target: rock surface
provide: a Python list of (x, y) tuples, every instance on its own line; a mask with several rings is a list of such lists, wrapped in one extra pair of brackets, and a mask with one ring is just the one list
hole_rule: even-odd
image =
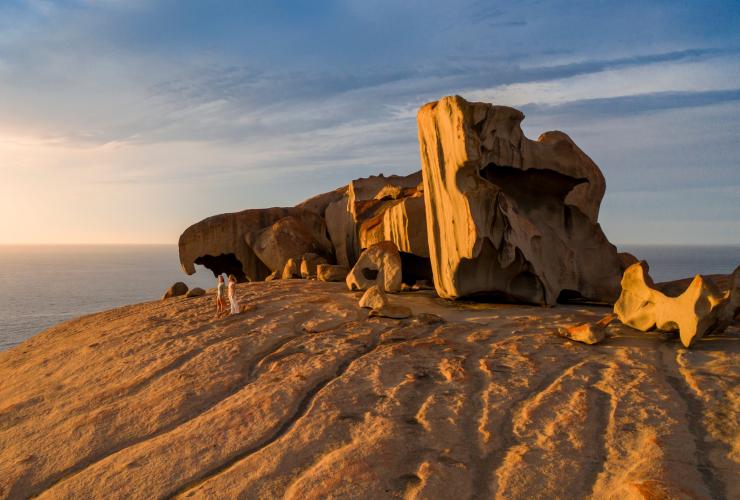
[(216, 275), (221, 273), (234, 274), (239, 282), (264, 280), (271, 272), (270, 268), (257, 256), (246, 240), (247, 235), (257, 232), (286, 217), (292, 217), (311, 233), (317, 241), (321, 242), (325, 235), (326, 230), (323, 218), (312, 210), (298, 207), (285, 208), (278, 207), (274, 208), (245, 210), (241, 212), (223, 214), (209, 217), (187, 228), (180, 237), (178, 245), (181, 267), (185, 273), (191, 275), (195, 273), (195, 264), (204, 265)]
[(317, 279), (327, 282), (344, 282), (349, 272), (347, 267), (341, 265), (321, 264), (317, 264)]
[(642, 331), (656, 329), (668, 332), (678, 331), (683, 345), (689, 347), (707, 333), (718, 329), (721, 325), (725, 310), (730, 304), (728, 294), (724, 294), (711, 282), (704, 279), (697, 274), (682, 294), (675, 297), (670, 297), (657, 290), (645, 267), (639, 263), (629, 267), (624, 273), (621, 283), (622, 288), (620, 297), (614, 305), (614, 311), (622, 323)]
[(391, 293), (397, 293), (401, 291), (402, 275), (401, 259), (396, 245), (388, 240), (373, 245), (363, 252), (355, 265), (347, 276), (346, 281), (347, 287), (351, 290), (365, 290), (376, 284), (381, 290)]
[(377, 309), (385, 306), (389, 304), (388, 298), (382, 290), (382, 289), (375, 285), (367, 289), (361, 298), (358, 305), (362, 308)]
[(187, 291), (186, 295), (185, 296), (189, 298), (202, 296), (206, 294), (205, 290), (199, 287), (195, 287)]
[(559, 335), (568, 339), (586, 344), (591, 345), (601, 342), (606, 338), (606, 328), (617, 316), (614, 314), (610, 314), (594, 323), (583, 323), (570, 326), (560, 327), (558, 331)]
[(332, 255), (331, 244), (326, 237), (320, 217), (316, 217), (315, 225), (318, 231), (312, 231), (303, 223), (294, 217), (290, 216), (280, 219), (270, 226), (261, 230), (252, 232), (245, 235), (246, 242), (256, 255), (271, 271), (282, 270), (289, 258), (298, 258), (307, 253), (316, 253), (324, 255)]
[(524, 115), (516, 109), (482, 103), (469, 103), (457, 95), (424, 105), (418, 112), (418, 123), (430, 254), (436, 290), (441, 297), (456, 298), (479, 294), (492, 295), (537, 304), (554, 304), (562, 292), (592, 300), (612, 303), (618, 296), (621, 262), (615, 247), (608, 242), (597, 221), (600, 203), (605, 191), (605, 181), (598, 167), (562, 132), (545, 132), (535, 142), (525, 137), (520, 126)]
[(300, 274), (303, 279), (314, 278), (317, 276), (317, 266), (321, 264), (327, 264), (326, 259), (314, 253), (307, 253), (302, 255), (300, 269)]
[(148, 302), (90, 315), (53, 327), (0, 355), (0, 498), (154, 498), (171, 497), (321, 498), (326, 497), (405, 498), (639, 498), (643, 497), (740, 498), (737, 472), (740, 465), (739, 417), (740, 331), (735, 323), (720, 336), (699, 340), (694, 350), (676, 349), (677, 339), (642, 334), (620, 324), (610, 326), (610, 342), (587, 347), (549, 334), (558, 325), (591, 322), (604, 315), (604, 308), (567, 305), (556, 308), (445, 302), (426, 292), (396, 295), (393, 301), (416, 312), (410, 320), (369, 318), (343, 283), (295, 280), (237, 285), (245, 313), (214, 321), (211, 297)]
[(176, 282), (166, 290), (162, 298), (162, 300), (184, 295), (188, 293), (188, 287), (185, 283), (181, 282)]

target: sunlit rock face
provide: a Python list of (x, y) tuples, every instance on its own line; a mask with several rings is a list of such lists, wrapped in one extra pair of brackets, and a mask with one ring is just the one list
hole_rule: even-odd
[(621, 294), (614, 306), (614, 312), (623, 324), (642, 331), (647, 331), (655, 329), (668, 332), (678, 332), (684, 347), (690, 347), (707, 333), (721, 331), (728, 326), (736, 313), (739, 302), (740, 267), (733, 272), (729, 291), (721, 292), (711, 280), (707, 280), (700, 275), (696, 275), (684, 290), (674, 296), (666, 295), (656, 288), (644, 263), (635, 263), (625, 271), (621, 281)]
[(427, 104), (418, 111), (418, 126), (430, 257), (437, 293), (445, 299), (481, 295), (540, 304), (553, 304), (561, 297), (576, 297), (612, 303), (618, 296), (621, 268), (616, 249), (606, 238), (598, 223), (598, 212), (605, 189), (604, 177), (592, 160), (563, 132), (545, 132), (536, 142), (525, 137), (519, 124), (525, 116), (516, 109), (483, 103), (469, 103), (457, 95)]

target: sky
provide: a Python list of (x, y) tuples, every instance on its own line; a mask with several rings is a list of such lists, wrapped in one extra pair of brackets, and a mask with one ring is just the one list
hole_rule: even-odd
[(601, 167), (608, 184), (599, 219), (608, 238), (616, 244), (740, 244), (740, 2), (733, 1), (616, 1), (344, 0), (309, 1), (81, 0), (0, 0), (0, 243), (174, 243), (186, 227), (210, 215), (258, 207), (289, 206), (360, 177), (378, 173), (405, 174), (420, 170), (415, 114), (420, 105), (447, 95), (517, 107), (526, 114), (522, 127), (531, 139), (548, 130), (563, 130)]

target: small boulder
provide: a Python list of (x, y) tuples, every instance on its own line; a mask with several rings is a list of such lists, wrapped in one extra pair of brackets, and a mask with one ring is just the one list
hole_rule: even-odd
[(317, 274), (317, 266), (321, 264), (326, 264), (327, 260), (319, 255), (315, 253), (304, 253), (301, 259), (300, 274), (303, 279), (315, 278)]
[(406, 306), (401, 306), (385, 305), (379, 308), (371, 310), (368, 317), (384, 317), (394, 319), (402, 319), (410, 317), (412, 315), (412, 311)]
[(345, 280), (350, 270), (346, 266), (326, 264), (317, 264), (317, 278), (322, 281), (329, 282), (340, 282)]
[(385, 292), (394, 293), (400, 292), (402, 281), (402, 271), (400, 254), (396, 245), (390, 241), (383, 241), (369, 247), (363, 252), (355, 265), (346, 278), (346, 284), (350, 290), (365, 290), (376, 284)]
[(162, 300), (168, 299), (174, 297), (186, 295), (188, 291), (188, 287), (185, 283), (181, 282), (175, 282), (172, 286), (168, 288), (164, 295), (163, 294)]
[(196, 288), (191, 289), (186, 293), (186, 297), (189, 298), (202, 296), (206, 293), (204, 289), (198, 287), (194, 287)]
[(563, 337), (567, 338), (571, 340), (591, 345), (601, 342), (606, 336), (606, 327), (618, 317), (612, 313), (605, 316), (595, 323), (585, 323), (564, 327), (559, 327), (558, 334)]
[(387, 297), (383, 291), (376, 285), (375, 285), (367, 289), (360, 300), (358, 305), (362, 308), (379, 309), (389, 304)]
[(289, 258), (285, 264), (282, 271), (281, 275), (281, 279), (287, 279), (300, 278), (300, 263), (299, 259), (293, 258)]
[(281, 274), (281, 271), (274, 271), (266, 277), (264, 281), (272, 281), (280, 278)]

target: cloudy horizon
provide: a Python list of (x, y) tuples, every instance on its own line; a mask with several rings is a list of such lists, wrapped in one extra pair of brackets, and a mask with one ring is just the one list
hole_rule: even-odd
[(531, 139), (554, 128), (566, 132), (602, 168), (608, 184), (599, 219), (609, 239), (616, 244), (740, 244), (740, 16), (737, 2), (518, 2), (514, 7), (501, 2), (464, 1), (451, 8), (449, 2), (334, 1), (311, 4), (300, 2), (221, 2), (117, 0), (11, 0), (0, 5), (0, 186), (0, 243), (174, 243), (187, 226), (213, 214), (270, 206), (289, 206), (361, 176), (412, 172), (420, 169), (415, 114), (420, 105), (448, 94), (517, 107), (525, 113), (524, 130)]

